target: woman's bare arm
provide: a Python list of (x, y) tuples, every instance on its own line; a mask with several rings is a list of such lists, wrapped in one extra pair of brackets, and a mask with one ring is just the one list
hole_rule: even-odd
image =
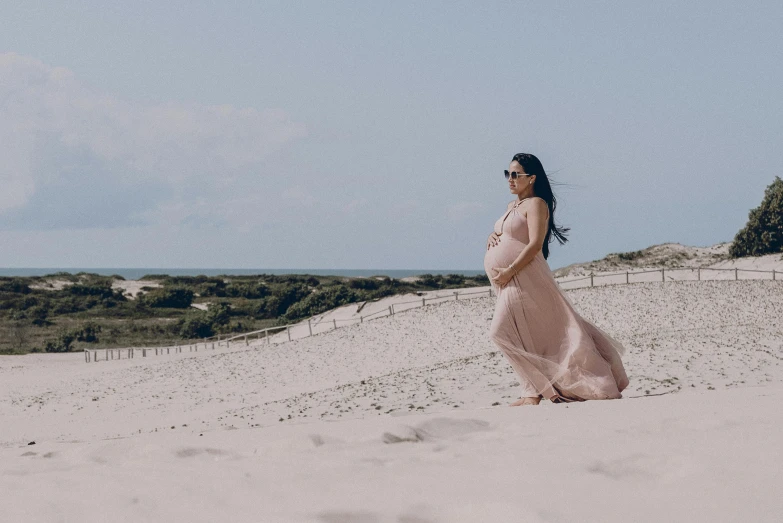
[(548, 207), (545, 201), (540, 198), (532, 198), (528, 209), (526, 215), (528, 226), (529, 242), (510, 266), (514, 272), (517, 272), (534, 259), (537, 254), (542, 250), (548, 227)]

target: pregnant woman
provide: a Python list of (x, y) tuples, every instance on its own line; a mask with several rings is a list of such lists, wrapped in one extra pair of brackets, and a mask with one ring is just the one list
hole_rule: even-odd
[(566, 240), (564, 233), (570, 230), (555, 226), (554, 215), (556, 200), (541, 162), (533, 154), (516, 154), (505, 174), (511, 193), (517, 196), (496, 223), (488, 241), (484, 267), (497, 297), (494, 315), (490, 328), (490, 337), (507, 358), (518, 377), (522, 390), (521, 398), (510, 405), (534, 405), (544, 398), (556, 403), (600, 399), (617, 399), (629, 383), (621, 359), (624, 347), (595, 325), (580, 316), (554, 279), (547, 262), (552, 234), (563, 244)]

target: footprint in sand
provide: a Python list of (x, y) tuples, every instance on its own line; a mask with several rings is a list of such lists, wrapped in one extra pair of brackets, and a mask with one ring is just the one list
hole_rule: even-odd
[(616, 480), (628, 480), (633, 479), (659, 481), (666, 481), (672, 479), (677, 479), (694, 474), (699, 467), (689, 458), (682, 456), (655, 456), (643, 454), (634, 454), (619, 459), (604, 461), (597, 461), (586, 468), (588, 472), (601, 475)]
[(225, 451), (219, 449), (209, 448), (184, 448), (176, 451), (176, 456), (181, 458), (185, 458), (192, 457), (202, 454), (206, 454), (214, 456), (222, 456), (230, 454)]
[(380, 523), (380, 519), (378, 515), (370, 512), (359, 512), (337, 511), (326, 511), (318, 514), (317, 516), (322, 523)]
[(413, 427), (402, 425), (383, 434), (382, 439), (384, 443), (390, 443), (428, 441), (435, 439), (445, 439), (462, 436), (472, 432), (489, 430), (489, 423), (483, 420), (471, 419), (457, 419), (440, 417), (425, 421)]

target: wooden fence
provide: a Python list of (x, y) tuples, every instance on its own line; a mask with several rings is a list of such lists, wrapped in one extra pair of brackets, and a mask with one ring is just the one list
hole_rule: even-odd
[[(563, 290), (608, 285), (653, 282), (684, 281), (729, 280), (764, 279), (768, 280), (779, 281), (778, 272), (774, 269), (770, 271), (766, 270), (730, 268), (695, 267), (679, 267), (637, 271), (627, 271), (611, 273), (590, 274), (582, 277), (570, 279), (558, 279), (558, 283)], [(578, 285), (573, 285), (579, 282), (584, 282)], [(739, 277), (742, 272), (743, 277)]]
[[(448, 301), (478, 297), (492, 297), (494, 291), (490, 285), (489, 289), (453, 291), (453, 294), (426, 297), (393, 304), (388, 307), (369, 314), (351, 318), (326, 320), (310, 318), (306, 322), (272, 327), (235, 335), (219, 335), (199, 340), (191, 340), (173, 346), (157, 347), (108, 348), (102, 349), (84, 348), (85, 362), (98, 362), (101, 355), (103, 361), (173, 354), (214, 350), (223, 347), (227, 349), (233, 346), (249, 346), (252, 341), (269, 344), (290, 341), (312, 336), (337, 329), (339, 324), (356, 324), (383, 317), (391, 316), (402, 311)], [(768, 271), (749, 269), (727, 269), (704, 267), (663, 269), (594, 274), (572, 279), (557, 279), (559, 286), (565, 290), (612, 285), (657, 282), (727, 280), (760, 280), (781, 281), (776, 270)], [(749, 273), (750, 277), (740, 277), (740, 273)], [(272, 336), (278, 336), (278, 340), (273, 341)], [(276, 334), (270, 335), (273, 331), (281, 331)]]

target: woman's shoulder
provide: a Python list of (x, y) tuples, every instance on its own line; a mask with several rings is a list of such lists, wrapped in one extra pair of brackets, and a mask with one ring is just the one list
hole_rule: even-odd
[(548, 204), (546, 200), (540, 197), (536, 196), (535, 196), (531, 198), (532, 201), (537, 203), (539, 205), (543, 204), (544, 206), (548, 208)]
[[(522, 204), (528, 205), (538, 200), (539, 202), (535, 205), (541, 205), (541, 201), (544, 206), (548, 206), (547, 201), (542, 198), (537, 196), (534, 196), (523, 199), (525, 200)], [(509, 208), (519, 201), (519, 199), (515, 199), (510, 202), (509, 203), (507, 208)]]
[(546, 214), (548, 217), (549, 213), (548, 203), (543, 198), (536, 196), (532, 196), (534, 197), (529, 197), (525, 203), (525, 205), (528, 209), (538, 205), (542, 210), (546, 210)]

